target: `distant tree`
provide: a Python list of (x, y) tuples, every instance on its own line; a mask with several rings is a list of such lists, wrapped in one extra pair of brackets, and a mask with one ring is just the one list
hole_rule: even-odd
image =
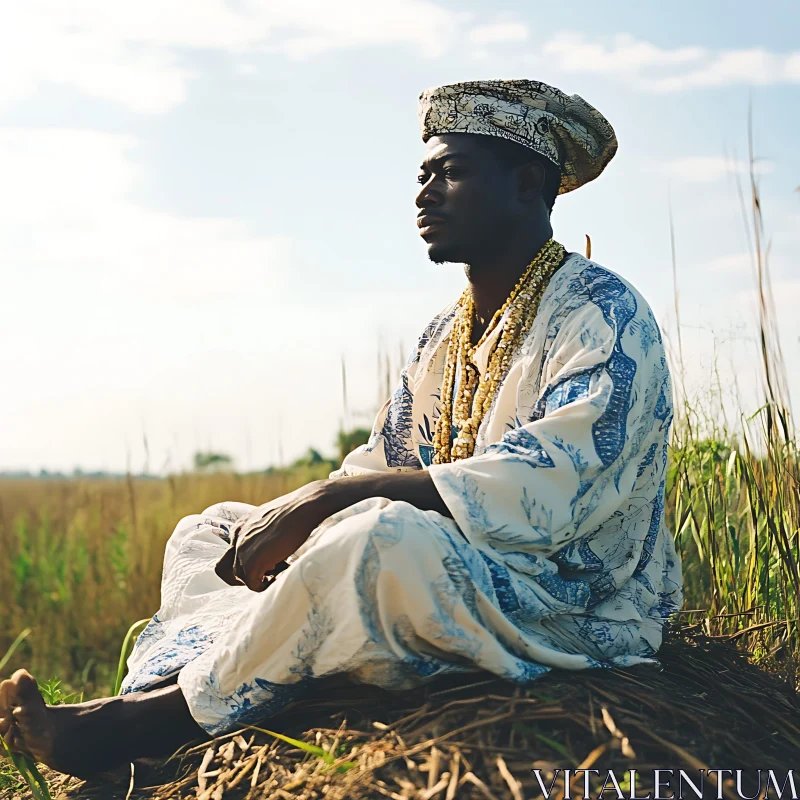
[(339, 454), (340, 462), (351, 452), (361, 445), (367, 443), (371, 434), (371, 430), (364, 428), (356, 428), (349, 431), (340, 431), (337, 437), (337, 447)]
[(293, 468), (305, 467), (323, 463), (327, 460), (314, 448), (309, 448), (305, 455), (297, 459), (292, 465)]
[(210, 452), (196, 452), (193, 459), (195, 470), (211, 472), (224, 470), (232, 468), (232, 459), (229, 455), (222, 453), (218, 453)]

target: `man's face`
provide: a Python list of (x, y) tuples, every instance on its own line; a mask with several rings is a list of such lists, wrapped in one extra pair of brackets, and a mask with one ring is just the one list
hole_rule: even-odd
[(477, 134), (456, 133), (430, 137), (417, 181), (422, 185), (415, 201), (419, 209), (418, 222), (421, 237), (427, 242), (429, 259), (437, 263), (446, 262), (468, 263), (491, 254), (500, 238), (508, 235), (519, 222), (519, 210), (514, 172), (502, 167), (491, 152), (481, 147)]

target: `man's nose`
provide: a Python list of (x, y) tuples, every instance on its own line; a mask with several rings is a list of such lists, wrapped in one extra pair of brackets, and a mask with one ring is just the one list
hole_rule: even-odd
[(416, 197), (415, 204), (420, 209), (424, 209), (433, 207), (441, 204), (442, 200), (441, 193), (433, 186), (433, 176), (431, 176), (426, 183), (422, 185)]

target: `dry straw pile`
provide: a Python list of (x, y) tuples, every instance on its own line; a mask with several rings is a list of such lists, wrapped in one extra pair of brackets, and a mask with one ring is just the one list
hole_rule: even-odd
[[(542, 795), (532, 768), (538, 768), (546, 786), (557, 776), (552, 797), (564, 800), (563, 768), (599, 769), (602, 779), (610, 768), (620, 778), (633, 768), (639, 770), (638, 797), (652, 790), (653, 768), (682, 768), (696, 781), (701, 769), (745, 769), (743, 789), (751, 797), (756, 791), (757, 770), (798, 768), (800, 750), (800, 701), (794, 689), (774, 675), (748, 663), (747, 654), (724, 636), (707, 636), (703, 624), (674, 626), (658, 654), (664, 668), (641, 667), (580, 672), (552, 672), (525, 690), (485, 674), (434, 684), (412, 693), (390, 694), (368, 687), (328, 687), (324, 695), (298, 704), (265, 723), (271, 729), (322, 749), (325, 758), (250, 728), (185, 748), (164, 764), (137, 764), (133, 776), (121, 773), (113, 780), (82, 782), (50, 775), (53, 797), (170, 800), (256, 800), (261, 798), (351, 800), (382, 798), (426, 800), (533, 798)], [(704, 796), (717, 797), (716, 781), (706, 776)], [(571, 797), (583, 796), (583, 775), (573, 781)], [(734, 783), (726, 781), (721, 788), (723, 797), (736, 798)], [(602, 784), (591, 779), (594, 797)]]

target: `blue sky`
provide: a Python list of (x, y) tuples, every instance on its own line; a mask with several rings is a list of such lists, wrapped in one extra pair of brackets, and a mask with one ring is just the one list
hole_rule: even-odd
[[(530, 77), (582, 96), (606, 115), (618, 132), (619, 152), (600, 179), (558, 200), (552, 217), (557, 239), (582, 252), (585, 233), (593, 238), (593, 259), (630, 279), (649, 300), (671, 342), (676, 332), (669, 237), (669, 202), (674, 218), (688, 391), (705, 392), (715, 357), (726, 384), (736, 378), (746, 404), (754, 399), (752, 274), (736, 179), (746, 182), (748, 104), (752, 102), (754, 139), (785, 356), (792, 367), (800, 354), (800, 278), (793, 262), (800, 242), (800, 45), (800, 5), (778, 2), (554, 3), (274, 0), (267, 2), (204, 0), (119, 4), (38, 0), (14, 6), (0, 33), (0, 331), (6, 388), (0, 401), (0, 468), (179, 468), (201, 447), (225, 449), (245, 469), (294, 458), (311, 445), (329, 451), (343, 415), (340, 378), (342, 357), (348, 370), (349, 423), (369, 423), (383, 391), (376, 366), (381, 351), (394, 371), (428, 319), (462, 290), (462, 268), (429, 263), (414, 223), (417, 166), (423, 153), (415, 107), (422, 88), (477, 78)], [(792, 389), (800, 393), (800, 373), (794, 368)]]

